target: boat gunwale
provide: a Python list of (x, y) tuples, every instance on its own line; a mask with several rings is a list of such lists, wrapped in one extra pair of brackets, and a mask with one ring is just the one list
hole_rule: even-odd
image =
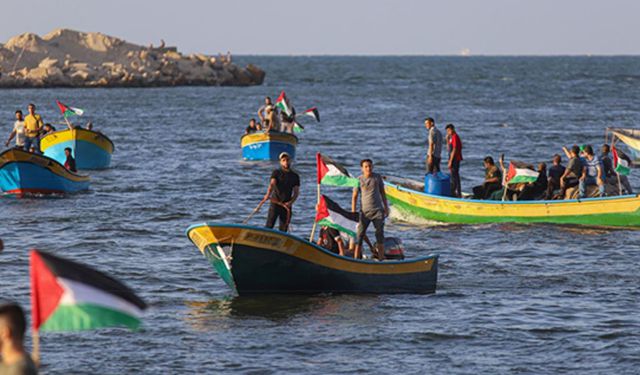
[(430, 194), (403, 186), (399, 184), (386, 181), (383, 183), (392, 187), (400, 191), (417, 194), (428, 198), (446, 200), (456, 202), (463, 202), (480, 204), (495, 205), (509, 204), (514, 205), (530, 205), (534, 204), (555, 205), (571, 203), (579, 203), (590, 202), (607, 201), (625, 199), (639, 199), (640, 194), (629, 194), (614, 196), (602, 197), (569, 199), (561, 200), (543, 200), (521, 201), (502, 201), (486, 200), (451, 197)]
[[(43, 154), (37, 154), (28, 152), (16, 147), (4, 151), (0, 153), (0, 158), (2, 158), (6, 153), (18, 151), (20, 153), (28, 154), (32, 157), (37, 157), (45, 159), (47, 161), (55, 163), (58, 167), (62, 169), (62, 173), (58, 173), (50, 166), (43, 166), (28, 160), (9, 160), (6, 162), (0, 164), (0, 169), (7, 165), (14, 163), (18, 164), (21, 163), (33, 164), (45, 169), (58, 176), (69, 180), (75, 182), (86, 182), (90, 181), (90, 175), (84, 175), (72, 172), (64, 167), (64, 166), (56, 160), (47, 156)], [(72, 178), (70, 178), (64, 174), (69, 174)]]
[[(113, 142), (109, 137), (104, 134), (103, 133), (92, 130), (82, 128), (78, 128), (70, 129), (65, 129), (57, 130), (55, 131), (47, 134), (43, 137), (42, 137), (40, 141), (42, 142), (42, 140), (43, 140), (51, 135), (55, 135), (60, 134), (74, 130), (83, 132), (82, 131), (94, 134), (94, 135), (99, 136), (105, 139), (110, 143), (111, 147), (111, 152), (112, 154), (115, 150), (115, 146)], [(74, 137), (73, 140), (77, 142), (77, 137)]]
[(402, 260), (386, 260), (382, 262), (372, 259), (362, 260), (339, 255), (332, 252), (320, 246), (301, 237), (296, 236), (286, 232), (282, 232), (275, 229), (239, 224), (227, 223), (229, 224), (221, 224), (208, 222), (197, 224), (192, 224), (186, 229), (185, 233), (191, 242), (198, 247), (191, 239), (189, 235), (190, 231), (202, 227), (211, 227), (234, 228), (257, 230), (287, 237), (294, 240), (310, 246), (319, 251), (340, 260), (358, 264), (382, 266), (387, 265), (404, 265), (432, 260), (438, 261), (439, 254), (431, 254), (424, 256)]

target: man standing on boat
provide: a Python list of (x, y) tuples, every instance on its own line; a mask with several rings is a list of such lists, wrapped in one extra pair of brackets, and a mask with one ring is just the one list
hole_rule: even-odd
[(358, 259), (362, 258), (362, 247), (367, 228), (372, 221), (374, 225), (376, 240), (376, 255), (379, 260), (384, 260), (384, 220), (389, 214), (389, 208), (385, 192), (383, 178), (378, 174), (373, 172), (373, 162), (369, 159), (365, 159), (360, 162), (362, 173), (358, 178), (360, 186), (353, 189), (352, 200), (352, 212), (356, 212), (358, 196), (360, 194), (361, 202), (360, 211), (355, 244), (354, 258)]
[(425, 126), (428, 131), (428, 136), (427, 165), (427, 173), (435, 173), (440, 172), (441, 153), (442, 147), (442, 135), (440, 131), (436, 128), (434, 119), (429, 117), (425, 121)]
[(263, 199), (261, 204), (269, 200), (271, 202), (266, 223), (266, 228), (273, 228), (277, 219), (279, 219), (279, 231), (287, 232), (292, 214), (292, 206), (299, 195), (300, 179), (298, 174), (291, 169), (291, 164), (290, 155), (286, 152), (282, 152), (279, 156), (280, 168), (273, 171), (268, 189)]
[(457, 133), (453, 124), (448, 124), (445, 128), (447, 133), (447, 137), (449, 148), (449, 152), (448, 167), (450, 171), (451, 185), (451, 193), (453, 197), (461, 197), (461, 185), (459, 171), (460, 163), (463, 159), (462, 154), (462, 143)]
[(25, 136), (25, 130), (23, 114), (21, 110), (17, 110), (15, 113), (16, 120), (12, 131), (10, 134), (8, 139), (4, 145), (8, 147), (12, 139), (15, 137), (15, 146), (20, 148), (24, 148)]
[(40, 137), (40, 133), (44, 125), (43, 121), (40, 115), (35, 113), (36, 107), (32, 102), (28, 107), (29, 114), (24, 118), (25, 136), (24, 149), (28, 151), (30, 150), (32, 146), (34, 147), (36, 152), (40, 154), (40, 146), (39, 141)]

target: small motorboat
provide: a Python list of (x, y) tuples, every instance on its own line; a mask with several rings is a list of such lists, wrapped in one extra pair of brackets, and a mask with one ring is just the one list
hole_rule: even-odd
[(90, 177), (68, 171), (64, 166), (55, 160), (46, 156), (27, 152), (19, 148), (13, 148), (0, 153), (0, 190), (6, 195), (21, 197), (28, 195), (44, 195), (72, 193), (89, 189)]
[(285, 152), (289, 154), (291, 159), (295, 159), (295, 154), (298, 138), (293, 134), (274, 131), (268, 132), (261, 132), (246, 134), (241, 138), (242, 156), (244, 160), (254, 161), (267, 160), (277, 161), (280, 153)]
[(381, 294), (411, 293), (415, 294), (434, 293), (436, 289), (438, 264), (438, 255), (433, 255), (407, 260), (388, 260), (380, 262), (373, 260), (359, 260), (338, 255), (301, 238), (290, 234), (266, 228), (232, 224), (204, 223), (190, 226), (185, 233), (208, 260), (212, 266), (231, 289), (240, 295), (251, 294), (285, 293), (296, 294), (329, 293), (358, 293)]
[(64, 163), (66, 159), (65, 148), (71, 148), (72, 154), (76, 161), (76, 167), (81, 170), (100, 169), (105, 169), (110, 166), (111, 156), (114, 150), (114, 146), (112, 141), (108, 137), (101, 133), (81, 128), (75, 128), (56, 131), (45, 136), (41, 140), (40, 146), (45, 156), (52, 158), (60, 163)]

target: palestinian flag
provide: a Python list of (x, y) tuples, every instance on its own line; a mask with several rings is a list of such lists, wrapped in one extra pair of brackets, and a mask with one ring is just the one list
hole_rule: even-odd
[(275, 106), (285, 113), (288, 116), (292, 116), (292, 112), (291, 109), (288, 104), (287, 101), (286, 95), (284, 91), (282, 91), (275, 104)]
[(630, 169), (629, 162), (618, 155), (618, 151), (614, 145), (612, 148), (613, 161), (613, 165), (614, 169), (619, 175), (623, 175), (626, 176), (630, 174)]
[(308, 109), (301, 114), (306, 115), (312, 117), (318, 122), (320, 121), (320, 117), (318, 109), (315, 107)]
[(60, 102), (60, 101), (56, 100), (56, 102), (64, 118), (66, 118), (72, 115), (75, 115), (82, 116), (85, 112), (81, 109), (67, 106)]
[(315, 220), (319, 225), (324, 226), (331, 227), (352, 237), (356, 237), (356, 227), (358, 223), (358, 213), (347, 211), (343, 209), (336, 203), (324, 195), (321, 195), (320, 203), (318, 204), (316, 218)]
[(137, 329), (140, 324), (140, 318), (147, 305), (126, 286), (107, 275), (83, 265), (36, 250), (31, 250), (30, 257), (32, 312), (33, 330), (52, 331), (65, 331), (88, 330), (103, 327), (121, 326)]
[(507, 184), (526, 183), (530, 183), (536, 181), (539, 175), (537, 171), (531, 169), (529, 164), (516, 161), (510, 161), (509, 168), (507, 173), (506, 180)]
[(304, 129), (304, 127), (298, 123), (296, 122), (294, 122), (293, 132), (294, 131), (296, 133), (301, 133)]
[(345, 168), (328, 157), (317, 153), (316, 157), (317, 161), (317, 183), (323, 185), (359, 187), (359, 180), (351, 176)]

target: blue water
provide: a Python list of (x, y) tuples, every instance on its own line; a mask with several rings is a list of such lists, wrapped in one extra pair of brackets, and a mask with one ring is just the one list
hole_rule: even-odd
[[(566, 226), (501, 224), (469, 226), (409, 222), (394, 214), (386, 233), (403, 238), (409, 256), (440, 253), (439, 291), (433, 296), (389, 296), (235, 297), (184, 235), (187, 225), (205, 221), (241, 223), (265, 193), (272, 164), (241, 162), (240, 136), (266, 94), (275, 98), (284, 88), (298, 110), (317, 105), (323, 122), (305, 122), (295, 165), (302, 177), (301, 197), (294, 207), (293, 233), (307, 236), (311, 228), (315, 198), (315, 152), (320, 151), (342, 162), (355, 174), (359, 159), (371, 157), (378, 172), (422, 180), (426, 137), (422, 119), (434, 116), (438, 127), (454, 122), (464, 143), (463, 191), (482, 181), (482, 157), (492, 155), (532, 162), (547, 161), (565, 144), (602, 144), (606, 126), (633, 127), (640, 122), (640, 57), (242, 57), (239, 61), (256, 63), (268, 71), (264, 86), (245, 88), (64, 89), (0, 91), (0, 138), (9, 134), (14, 110), (34, 101), (46, 121), (61, 122), (54, 100), (85, 109), (85, 117), (114, 141), (116, 148), (110, 170), (92, 172), (92, 190), (63, 199), (26, 200), (0, 199), (0, 235), (6, 246), (0, 257), (0, 298), (16, 300), (30, 308), (27, 250), (34, 247), (90, 264), (126, 282), (151, 305), (140, 332), (113, 329), (74, 333), (44, 333), (41, 342), (44, 373), (202, 373), (223, 371), (245, 373), (340, 373), (344, 372), (415, 373), (637, 373), (640, 362), (640, 273), (640, 234), (631, 230), (609, 230)], [(349, 190), (327, 187), (322, 192), (348, 207)], [(633, 187), (640, 188), (637, 170), (630, 176)], [(266, 209), (251, 221), (262, 225)]]

